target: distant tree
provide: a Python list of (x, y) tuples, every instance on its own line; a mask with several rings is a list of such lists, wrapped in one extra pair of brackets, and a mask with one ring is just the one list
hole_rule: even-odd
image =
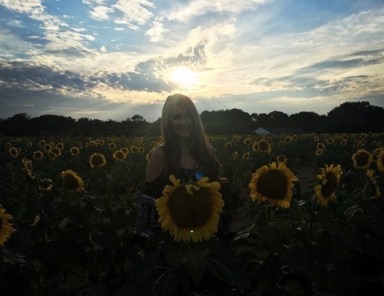
[(300, 128), (308, 132), (322, 132), (324, 128), (326, 117), (318, 114), (314, 112), (307, 112), (303, 111), (305, 112), (301, 112), (294, 114), (290, 115), (289, 120), (290, 127)]
[(201, 118), (204, 124), (205, 129), (207, 133), (214, 134), (232, 134), (230, 133), (239, 134), (244, 134), (252, 132), (252, 120), (251, 116), (247, 113), (239, 109), (235, 109), (214, 111), (203, 111), (201, 114)]
[(139, 122), (144, 122), (146, 121), (142, 116), (138, 115), (134, 115), (132, 118), (132, 121)]
[[(313, 112), (300, 112), (289, 116), (281, 111), (275, 111), (268, 113), (250, 114), (239, 109), (232, 109), (213, 111), (204, 111), (200, 114), (207, 134), (247, 134), (252, 133), (256, 127), (294, 127), (301, 128), (308, 132), (384, 132), (384, 108), (370, 105), (370, 102), (362, 102), (346, 102), (333, 109), (326, 115), (319, 115)], [(55, 115), (44, 115), (32, 118), (25, 113), (20, 113), (6, 119), (0, 119), (0, 135), (5, 136), (120, 136), (141, 136), (146, 135), (161, 136), (161, 117), (152, 123), (148, 123), (141, 115), (136, 115), (121, 122), (110, 119), (106, 121), (96, 119), (82, 118), (75, 120), (73, 118)]]
[(31, 120), (36, 135), (53, 136), (57, 136), (70, 135), (75, 128), (75, 122), (76, 122), (73, 118), (56, 115), (42, 115)]
[(289, 124), (289, 117), (286, 113), (279, 111), (273, 111), (268, 114), (268, 115), (270, 123), (270, 126), (275, 127), (287, 127)]
[(265, 113), (261, 113), (257, 115), (253, 114), (251, 118), (252, 118), (254, 128), (261, 127), (285, 127), (289, 126), (289, 117), (287, 114), (280, 111), (273, 111), (267, 114)]
[(17, 136), (22, 136), (26, 135), (30, 136), (32, 132), (31, 133), (30, 127), (28, 123), (30, 116), (29, 116), (25, 113), (18, 113), (4, 121), (4, 127), (3, 125), (4, 134), (8, 135)]
[(346, 102), (335, 108), (330, 111), (327, 115), (327, 130), (330, 132), (367, 132), (371, 131), (373, 132), (382, 131), (384, 128), (384, 109), (380, 107), (375, 106), (371, 106), (369, 102), (363, 101), (361, 102)]

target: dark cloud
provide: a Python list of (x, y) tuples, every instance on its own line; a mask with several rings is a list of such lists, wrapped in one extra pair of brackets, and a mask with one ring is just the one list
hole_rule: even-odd
[(1, 105), (0, 114), (0, 118), (7, 118), (19, 113), (26, 113), (32, 117), (47, 114), (69, 116), (76, 118), (85, 117), (103, 119), (115, 118), (116, 111), (129, 113), (129, 104), (125, 103), (115, 103), (98, 98), (88, 98), (64, 96), (59, 94), (52, 93), (45, 91), (35, 91), (20, 89), (13, 89), (11, 93), (5, 89), (0, 89), (0, 101)]
[(206, 50), (207, 40), (203, 39), (205, 40), (200, 41), (196, 46), (188, 48), (185, 53), (182, 53), (174, 57), (171, 57), (164, 60), (167, 65), (174, 66), (182, 64), (200, 65), (204, 65), (206, 62), (207, 57), (206, 52)]
[(55, 89), (57, 91), (63, 88), (71, 88), (77, 90), (85, 90), (96, 85), (91, 81), (87, 81), (84, 77), (77, 73), (69, 71), (58, 71), (49, 67), (41, 65), (35, 65), (23, 62), (13, 61), (15, 62), (0, 63), (0, 81), (4, 82), (7, 85), (17, 89), (22, 88), (33, 88), (37, 85), (44, 86), (45, 90), (47, 88)]
[(320, 96), (329, 95), (338, 92), (346, 91), (354, 89), (364, 90), (365, 89), (376, 89), (382, 86), (382, 82), (376, 76), (362, 75), (349, 76), (339, 79), (316, 79), (318, 71), (337, 68), (340, 69), (355, 68), (378, 64), (384, 64), (384, 49), (379, 50), (362, 51), (323, 61), (297, 70), (292, 75), (274, 78), (260, 77), (252, 81), (251, 84), (264, 86), (283, 85), (281, 88), (287, 89), (299, 87), (302, 90), (294, 91), (283, 91), (288, 96), (292, 95), (296, 96), (296, 93), (302, 93), (306, 95), (311, 94), (311, 96), (322, 95)]
[(379, 64), (384, 64), (384, 49), (379, 50), (365, 51), (358, 52), (340, 57), (320, 62), (301, 69), (301, 70), (298, 72), (302, 74), (320, 70), (329, 69), (342, 68), (340, 69), (354, 68), (358, 67)]

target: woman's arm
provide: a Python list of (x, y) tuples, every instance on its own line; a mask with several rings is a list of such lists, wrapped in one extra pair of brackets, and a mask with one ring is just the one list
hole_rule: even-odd
[(146, 182), (150, 182), (154, 180), (162, 174), (164, 167), (164, 152), (163, 148), (159, 147), (156, 147), (152, 152), (152, 153), (149, 160), (148, 161), (146, 171)]

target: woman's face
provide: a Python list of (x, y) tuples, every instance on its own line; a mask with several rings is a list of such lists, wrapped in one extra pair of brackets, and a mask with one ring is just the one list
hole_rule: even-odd
[(187, 111), (181, 107), (177, 105), (173, 107), (171, 117), (171, 126), (174, 132), (178, 137), (183, 138), (187, 138), (191, 135), (193, 127), (193, 119), (191, 114)]

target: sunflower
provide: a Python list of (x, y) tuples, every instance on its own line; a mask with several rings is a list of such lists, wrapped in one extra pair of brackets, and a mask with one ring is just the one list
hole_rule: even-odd
[(251, 145), (252, 141), (251, 138), (248, 137), (243, 140), (243, 144), (247, 145)]
[(41, 179), (39, 187), (39, 190), (43, 192), (48, 192), (52, 191), (53, 187), (53, 183), (52, 179), (46, 178), (42, 178), (44, 179)]
[(377, 198), (381, 197), (381, 191), (379, 185), (377, 183), (375, 176), (375, 171), (370, 169), (368, 169), (366, 173), (367, 177), (368, 176), (370, 184), (371, 184), (372, 190), (375, 194), (376, 199)]
[(45, 152), (49, 152), (51, 150), (52, 146), (51, 144), (47, 143), (44, 145), (44, 150)]
[(124, 147), (120, 149), (125, 155), (128, 155), (129, 153), (129, 148), (125, 147)]
[(292, 192), (293, 182), (299, 180), (288, 168), (283, 162), (272, 162), (271, 164), (262, 166), (262, 167), (257, 169), (253, 174), (249, 186), (251, 200), (262, 202), (267, 200), (274, 205), (284, 208), (289, 208), (292, 197)]
[(286, 164), (287, 162), (287, 157), (285, 155), (281, 154), (276, 157), (276, 161), (279, 163), (283, 163)]
[(364, 149), (358, 149), (352, 156), (353, 164), (354, 162), (354, 167), (358, 169), (367, 169), (370, 165), (373, 160), (373, 155), (366, 150)]
[(237, 159), (239, 154), (238, 151), (234, 151), (232, 154), (232, 159), (235, 160)]
[(61, 172), (61, 176), (63, 180), (64, 185), (69, 189), (74, 191), (81, 192), (84, 190), (84, 183), (80, 176), (77, 175), (74, 171), (70, 170), (66, 170), (66, 171)]
[(54, 146), (61, 150), (65, 149), (64, 148), (64, 143), (63, 142), (59, 142)]
[(224, 205), (220, 191), (220, 182), (209, 182), (208, 178), (204, 177), (193, 184), (181, 185), (180, 180), (171, 175), (170, 180), (173, 185), (166, 185), (160, 198), (156, 199), (156, 208), (159, 215), (158, 221), (164, 231), (168, 231), (174, 240), (188, 242), (192, 241), (197, 242), (210, 239), (217, 230), (221, 212)]
[(138, 153), (139, 149), (137, 146), (133, 145), (130, 147), (130, 151), (133, 153)]
[(317, 176), (321, 183), (322, 184), (315, 185), (314, 189), (315, 191), (315, 197), (318, 202), (323, 206), (327, 206), (329, 201), (335, 201), (336, 199), (335, 191), (340, 181), (342, 170), (340, 165), (335, 165), (331, 164), (330, 166), (326, 165), (325, 164), (325, 168), (321, 168), (320, 172)]
[(271, 153), (271, 147), (270, 143), (266, 140), (263, 139), (257, 142), (257, 144), (258, 150), (262, 152), (267, 152), (268, 154)]
[(323, 149), (316, 149), (315, 153), (317, 155), (315, 156), (319, 156), (323, 155), (324, 151)]
[(16, 147), (13, 147), (9, 148), (8, 152), (11, 157), (13, 158), (17, 158), (19, 156), (19, 152), (17, 148)]
[(291, 143), (292, 139), (289, 135), (288, 135), (284, 137), (283, 142), (286, 143)]
[(44, 155), (43, 152), (39, 151), (41, 150), (38, 150), (34, 151), (32, 155), (33, 159), (38, 160), (42, 159)]
[(108, 145), (109, 149), (113, 151), (114, 150), (115, 150), (117, 146), (116, 147), (116, 143), (113, 142), (109, 142)]
[(320, 149), (321, 150), (325, 149), (325, 144), (324, 144), (320, 142), (318, 142), (316, 146), (316, 149)]
[(245, 160), (249, 160), (250, 156), (250, 152), (246, 152), (244, 153), (243, 154), (242, 159)]
[(50, 151), (48, 152), (51, 152), (55, 154), (56, 156), (57, 157), (61, 155), (61, 150), (57, 147), (52, 147)]
[(49, 152), (48, 150), (48, 155), (51, 160), (52, 158), (52, 160), (57, 158), (58, 156), (58, 155), (54, 153), (54, 152), (50, 150)]
[(91, 168), (100, 167), (101, 167), (105, 166), (107, 162), (106, 163), (106, 159), (104, 155), (105, 154), (98, 153), (94, 153), (90, 156), (89, 161)]
[(34, 181), (36, 179), (36, 175), (33, 174), (33, 170), (32, 161), (26, 158), (23, 158), (22, 161), (24, 167), (24, 171), (26, 176), (30, 181)]
[(70, 152), (72, 156), (75, 156), (80, 154), (80, 150), (79, 147), (75, 146), (73, 146), (70, 148)]
[(6, 210), (2, 208), (1, 204), (0, 207), (0, 246), (4, 246), (5, 242), (9, 239), (11, 235), (15, 230), (12, 226), (12, 224), (8, 221), (13, 219), (12, 215), (6, 213)]
[(38, 145), (42, 148), (44, 148), (44, 147), (46, 143), (47, 142), (43, 139), (39, 141)]
[(378, 171), (383, 172), (384, 172), (384, 150), (382, 149), (378, 153), (376, 162)]
[(113, 156), (114, 159), (117, 160), (124, 160), (126, 157), (126, 155), (121, 149), (119, 150), (114, 151)]

